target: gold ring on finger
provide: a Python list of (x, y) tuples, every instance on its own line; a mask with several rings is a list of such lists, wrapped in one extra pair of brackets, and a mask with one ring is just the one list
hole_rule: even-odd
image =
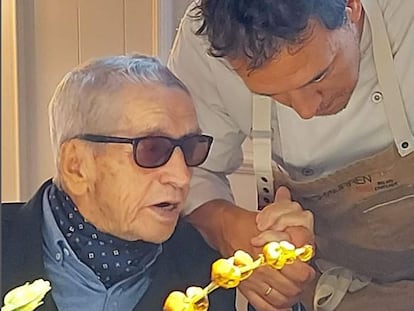
[(266, 290), (264, 294), (266, 296), (270, 295), (271, 291), (272, 293), (273, 288), (269, 286)]

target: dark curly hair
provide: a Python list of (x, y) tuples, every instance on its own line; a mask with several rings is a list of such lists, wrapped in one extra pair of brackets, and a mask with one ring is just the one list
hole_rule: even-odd
[(212, 56), (219, 57), (227, 56), (231, 58), (247, 57), (249, 68), (254, 69), (260, 67), (270, 58), (280, 52), (282, 46), (296, 47), (305, 41), (310, 34), (308, 25), (311, 19), (317, 20), (330, 30), (343, 26), (346, 22), (346, 0), (200, 0), (198, 5), (194, 9), (194, 17), (203, 20), (202, 24), (196, 32), (197, 35), (207, 35), (210, 45), (209, 52)]

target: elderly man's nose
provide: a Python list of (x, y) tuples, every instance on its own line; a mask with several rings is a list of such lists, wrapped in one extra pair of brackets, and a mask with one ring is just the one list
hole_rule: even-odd
[(171, 183), (178, 187), (184, 187), (188, 185), (190, 181), (192, 173), (191, 169), (187, 165), (185, 161), (184, 155), (182, 151), (179, 147), (176, 147), (173, 152), (168, 162), (164, 166), (164, 171), (162, 175), (162, 183)]

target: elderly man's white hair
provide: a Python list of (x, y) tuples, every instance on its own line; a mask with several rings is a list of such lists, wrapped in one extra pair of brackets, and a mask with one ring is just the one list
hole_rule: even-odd
[(83, 64), (66, 74), (56, 89), (49, 105), (49, 115), (51, 142), (56, 164), (59, 157), (59, 149), (63, 142), (80, 134), (90, 133), (95, 134), (106, 134), (111, 131), (116, 124), (118, 107), (113, 107), (114, 103), (112, 99), (125, 85), (150, 83), (170, 87), (175, 87), (181, 89), (189, 94), (188, 89), (171, 71), (156, 58), (142, 55), (128, 55), (126, 56), (117, 56), (95, 59)]

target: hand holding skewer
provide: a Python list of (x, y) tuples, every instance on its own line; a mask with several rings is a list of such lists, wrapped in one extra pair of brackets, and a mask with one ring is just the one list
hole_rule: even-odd
[(241, 282), (249, 277), (257, 267), (268, 265), (275, 269), (282, 269), (285, 265), (294, 263), (297, 260), (305, 262), (310, 260), (314, 256), (314, 251), (312, 245), (306, 245), (297, 249), (293, 244), (286, 241), (280, 242), (271, 242), (266, 244), (263, 248), (263, 253), (255, 260), (247, 253), (241, 250), (236, 251), (233, 257), (225, 259), (218, 259), (212, 264), (211, 277), (211, 282), (205, 288), (197, 287), (191, 287), (187, 288), (186, 293), (175, 291), (171, 292), (164, 303), (164, 311), (207, 311), (209, 306), (208, 294), (220, 287), (227, 289), (237, 287)]

